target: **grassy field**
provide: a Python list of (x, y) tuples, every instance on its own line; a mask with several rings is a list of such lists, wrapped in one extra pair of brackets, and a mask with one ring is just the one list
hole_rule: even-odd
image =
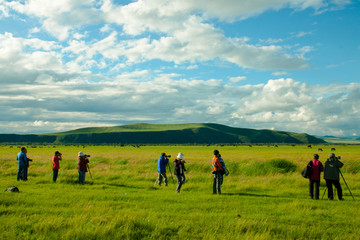
[[(0, 239), (360, 239), (360, 216), (359, 201), (353, 201), (343, 181), (341, 180), (345, 201), (311, 200), (308, 195), (308, 180), (301, 177), (300, 172), (315, 152), (320, 154), (320, 160), (324, 163), (330, 151), (331, 146), (315, 146), (311, 149), (306, 146), (293, 146), (252, 146), (230, 147), (172, 146), (120, 147), (116, 146), (66, 147), (62, 146), (56, 147), (28, 148), (28, 156), (34, 160), (29, 169), (29, 182), (16, 182), (17, 165), (16, 154), (21, 150), (16, 147), (0, 147), (0, 185), (2, 189), (0, 196)], [(169, 187), (161, 187), (153, 186), (157, 176), (157, 160), (162, 151), (175, 157), (178, 152), (183, 152), (187, 167), (186, 182), (178, 195), (175, 190), (176, 186), (169, 172)], [(342, 172), (356, 200), (360, 200), (360, 145), (337, 145), (335, 154), (341, 155), (345, 165)], [(223, 195), (212, 195), (211, 159), (214, 148), (218, 148), (230, 172), (229, 176), (224, 178)], [(85, 185), (77, 185), (77, 154), (79, 150), (91, 155), (90, 162), (92, 180), (87, 173)], [(60, 164), (58, 183), (52, 184), (51, 156), (57, 150), (63, 153), (63, 160)], [(3, 191), (12, 186), (17, 186), (21, 193), (11, 193)], [(320, 198), (322, 197), (326, 184), (322, 179)], [(324, 152), (318, 152), (318, 148), (322, 148)]]

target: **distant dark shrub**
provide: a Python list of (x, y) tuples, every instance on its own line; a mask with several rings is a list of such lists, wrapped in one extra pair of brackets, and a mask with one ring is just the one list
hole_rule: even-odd
[[(260, 176), (276, 174), (284, 174), (294, 172), (296, 171), (297, 167), (295, 164), (287, 160), (283, 159), (273, 159), (269, 161), (260, 161), (252, 162), (243, 166), (240, 166), (239, 169), (240, 174), (241, 174), (249, 176)], [(228, 170), (231, 172), (231, 169)]]

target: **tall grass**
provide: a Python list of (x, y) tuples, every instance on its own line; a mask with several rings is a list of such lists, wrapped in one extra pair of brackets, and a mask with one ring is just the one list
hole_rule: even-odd
[[(224, 178), (223, 195), (212, 195), (211, 157), (215, 147), (169, 146), (151, 146), (138, 148), (128, 147), (109, 147), (95, 146), (83, 148), (62, 146), (57, 149), (49, 148), (28, 148), (28, 155), (35, 161), (30, 165), (28, 182), (16, 182), (17, 165), (15, 158), (19, 149), (0, 147), (0, 186), (3, 190), (14, 185), (20, 189), (20, 193), (0, 192), (0, 239), (358, 239), (360, 232), (359, 228), (360, 212), (357, 201), (353, 201), (341, 180), (346, 201), (310, 200), (308, 196), (308, 181), (300, 176), (300, 171), (312, 156), (315, 151), (304, 146), (281, 146), (277, 148), (264, 146), (244, 147), (218, 147), (231, 174)], [(175, 156), (180, 151), (184, 153), (187, 170), (186, 175), (187, 179), (180, 194), (176, 194), (173, 173), (168, 172), (169, 187), (153, 186), (157, 176), (157, 159), (162, 151)], [(357, 161), (360, 157), (359, 146), (336, 146), (337, 152), (341, 153), (344, 164), (343, 174), (356, 199), (360, 199), (360, 188)], [(90, 163), (93, 179), (87, 174), (85, 185), (77, 185), (77, 154), (80, 150), (91, 155)], [(53, 185), (50, 159), (55, 150), (62, 151), (64, 159), (60, 164), (59, 181)], [(320, 160), (324, 161), (329, 153), (328, 146), (320, 146), (325, 150), (320, 155)], [(321, 188), (321, 196), (325, 188), (323, 180)]]

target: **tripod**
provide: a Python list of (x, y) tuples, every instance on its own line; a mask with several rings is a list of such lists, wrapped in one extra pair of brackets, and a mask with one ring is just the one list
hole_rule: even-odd
[(345, 178), (344, 178), (342, 173), (338, 167), (338, 170), (341, 176), (344, 181), (345, 184), (349, 191), (351, 196), (352, 196), (352, 197), (355, 202), (355, 199), (352, 193), (351, 192), (351, 191), (346, 182)]
[(87, 167), (91, 178), (91, 180), (93, 180), (90, 169), (89, 165), (87, 163)]
[(170, 165), (171, 164), (167, 164), (169, 169), (170, 175), (173, 183), (175, 184), (172, 174), (171, 168)]
[[(352, 196), (352, 197), (355, 202), (355, 199), (348, 185), (347, 184), (347, 183), (342, 173), (338, 167), (338, 170), (346, 186), (349, 191), (351, 196)], [(326, 187), (324, 192), (322, 198), (323, 199), (327, 189), (327, 187)]]

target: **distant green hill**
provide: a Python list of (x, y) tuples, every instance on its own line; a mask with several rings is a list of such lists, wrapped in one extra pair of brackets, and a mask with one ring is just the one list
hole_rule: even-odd
[(236, 128), (218, 124), (153, 124), (140, 123), (127, 125), (110, 127), (97, 127), (85, 128), (64, 132), (48, 134), (33, 135), (0, 134), (0, 143), (43, 143), (66, 144), (217, 144), (221, 143), (226, 144), (265, 143), (293, 143), (297, 144), (318, 143), (326, 143), (322, 139), (303, 133), (296, 133), (283, 131), (265, 130), (260, 130), (241, 128)]

